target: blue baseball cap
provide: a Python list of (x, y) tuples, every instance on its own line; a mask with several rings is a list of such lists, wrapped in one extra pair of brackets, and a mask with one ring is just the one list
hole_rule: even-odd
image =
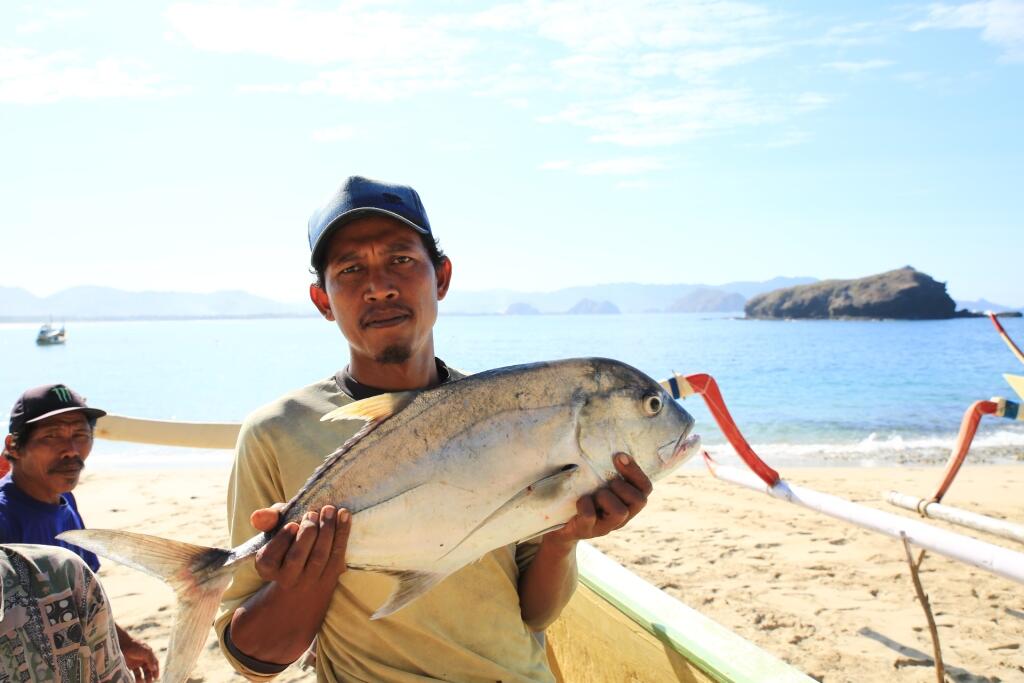
[(433, 235), (425, 209), (417, 192), (410, 186), (394, 184), (351, 175), (321, 208), (314, 212), (308, 221), (308, 236), (311, 253), (311, 264), (316, 268), (331, 235), (338, 229), (352, 220), (374, 213), (384, 215), (395, 219), (424, 235)]

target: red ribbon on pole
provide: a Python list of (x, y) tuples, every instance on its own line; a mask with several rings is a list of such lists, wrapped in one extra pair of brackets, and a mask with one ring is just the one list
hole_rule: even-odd
[(774, 486), (780, 479), (780, 475), (756, 454), (740, 432), (727, 408), (714, 378), (707, 374), (701, 373), (684, 377), (695, 393), (700, 394), (704, 399), (712, 415), (729, 442), (747, 466), (762, 480), (770, 487)]

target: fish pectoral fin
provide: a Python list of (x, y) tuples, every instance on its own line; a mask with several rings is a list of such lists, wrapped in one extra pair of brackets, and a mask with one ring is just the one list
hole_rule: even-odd
[(333, 421), (348, 420), (375, 421), (385, 419), (400, 411), (408, 405), (419, 392), (413, 391), (409, 392), (396, 392), (384, 394), (354, 402), (335, 409), (322, 416), (319, 421)]
[(518, 498), (530, 495), (541, 498), (556, 496), (560, 494), (562, 490), (577, 473), (579, 470), (579, 466), (574, 464), (569, 464), (564, 466), (558, 471), (539, 480), (530, 485), (517, 494), (517, 496), (510, 500), (510, 503)]
[(398, 611), (423, 594), (446, 577), (446, 574), (409, 570), (384, 572), (398, 579), (398, 585), (383, 605), (377, 609), (370, 618), (374, 620), (388, 616)]
[[(578, 465), (568, 464), (553, 474), (544, 477), (532, 483), (517, 493), (478, 524), (460, 541), (447, 552), (442, 559), (452, 553), (481, 529), (507, 515), (516, 514), (520, 511), (533, 505), (543, 506), (552, 499), (561, 495), (566, 488), (570, 486), (573, 479), (580, 469)], [(545, 533), (557, 527), (552, 527), (538, 533)]]

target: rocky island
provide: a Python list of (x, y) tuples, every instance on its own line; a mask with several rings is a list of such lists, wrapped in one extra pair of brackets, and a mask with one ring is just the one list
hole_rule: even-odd
[(540, 311), (530, 304), (521, 302), (509, 304), (505, 312), (505, 315), (539, 315)]
[(893, 319), (918, 320), (945, 319), (972, 315), (964, 311), (957, 312), (955, 303), (946, 291), (946, 285), (911, 267), (906, 267), (858, 279), (846, 280), (827, 280), (816, 283), (780, 289), (753, 297), (745, 304), (746, 317), (765, 319)]
[(583, 298), (566, 312), (568, 314), (576, 315), (611, 314), (620, 314), (619, 308), (613, 303), (609, 301), (597, 301), (586, 298)]

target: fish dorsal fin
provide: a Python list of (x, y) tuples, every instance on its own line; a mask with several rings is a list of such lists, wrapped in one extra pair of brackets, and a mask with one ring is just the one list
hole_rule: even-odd
[(320, 421), (360, 420), (368, 422), (379, 421), (390, 417), (404, 408), (414, 399), (418, 392), (409, 391), (405, 392), (396, 392), (383, 394), (351, 403), (335, 409), (322, 416)]

